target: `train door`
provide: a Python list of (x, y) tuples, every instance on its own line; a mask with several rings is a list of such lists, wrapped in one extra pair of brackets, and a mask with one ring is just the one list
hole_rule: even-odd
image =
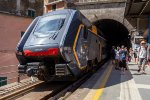
[(80, 64), (81, 69), (82, 67), (86, 67), (87, 66), (87, 62), (88, 58), (87, 59), (88, 53), (88, 48), (87, 44), (88, 46), (87, 35), (88, 34), (86, 30), (88, 30), (84, 27), (85, 26), (81, 27), (78, 38), (76, 51), (77, 53), (77, 54)]

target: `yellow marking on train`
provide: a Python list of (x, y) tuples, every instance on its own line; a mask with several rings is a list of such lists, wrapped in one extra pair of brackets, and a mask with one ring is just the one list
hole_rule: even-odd
[(78, 31), (74, 42), (73, 49), (74, 55), (77, 62), (78, 63), (78, 67), (81, 69), (85, 69), (87, 67), (85, 66), (81, 66), (81, 65), (77, 56), (77, 54), (75, 50), (77, 41), (78, 39), (81, 28), (85, 26), (82, 24), (81, 24), (78, 29)]
[(93, 32), (92, 30), (88, 29), (91, 33), (97, 36), (100, 36), (98, 34)]
[(92, 25), (92, 32), (97, 35), (98, 33), (97, 34), (97, 29), (95, 25)]
[(96, 92), (96, 93), (93, 98), (93, 100), (99, 100), (99, 99), (102, 94), (107, 81), (112, 71), (113, 65), (107, 67), (110, 67), (108, 69), (108, 73), (106, 68), (106, 70), (103, 76), (105, 77), (102, 78), (102, 82), (99, 88)]

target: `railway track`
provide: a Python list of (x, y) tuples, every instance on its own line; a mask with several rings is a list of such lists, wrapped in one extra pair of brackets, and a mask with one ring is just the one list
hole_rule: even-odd
[[(34, 100), (48, 100), (48, 99), (52, 100), (61, 99), (59, 98), (63, 99), (70, 95), (74, 91), (82, 84), (88, 79), (91, 74), (87, 74), (85, 75), (81, 78), (75, 82), (47, 82), (37, 81), (32, 84), (28, 84), (28, 86), (26, 85), (22, 86), (18, 86), (19, 89), (14, 89), (15, 85), (13, 88), (14, 90), (12, 92), (12, 88), (10, 88), (5, 89), (5, 93), (2, 94), (2, 91), (0, 95), (0, 100), (10, 100), (14, 99), (19, 100), (29, 100), (27, 99)], [(24, 83), (22, 84), (26, 84), (28, 83)]]
[(92, 74), (90, 73), (89, 73), (85, 75), (81, 78), (72, 84), (67, 87), (63, 90), (56, 94), (50, 97), (49, 95), (49, 98), (45, 98), (45, 99), (52, 100), (65, 100), (66, 99), (77, 89), (85, 82), (87, 81)]
[[(14, 90), (11, 88), (5, 89), (5, 93), (3, 90), (3, 94), (0, 90), (0, 100), (7, 100), (5, 99), (10, 100), (11, 99), (20, 100), (59, 100), (57, 99), (62, 100), (66, 99), (77, 89), (85, 82), (89, 79), (92, 74), (93, 73), (88, 73), (86, 74), (82, 77), (81, 78), (74, 82), (47, 82), (37, 81), (33, 83), (27, 85), (19, 86), (18, 85), (19, 89), (15, 89), (15, 86), (14, 88), (13, 86)], [(21, 83), (24, 84), (28, 84), (26, 83)]]
[(40, 84), (44, 82), (43, 81), (35, 80), (36, 81), (28, 80), (27, 81), (18, 83), (16, 84), (11, 85), (7, 87), (4, 87), (0, 88), (0, 100), (7, 100), (5, 99), (9, 100), (18, 96), (21, 95), (21, 94), (26, 92), (30, 90)]

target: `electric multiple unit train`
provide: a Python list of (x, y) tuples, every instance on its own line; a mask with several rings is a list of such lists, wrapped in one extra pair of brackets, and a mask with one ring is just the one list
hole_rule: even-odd
[(41, 80), (47, 81), (53, 79), (62, 79), (64, 78), (75, 79), (81, 76), (85, 73), (89, 72), (94, 69), (94, 64), (96, 65), (106, 58), (106, 48), (105, 39), (99, 36), (96, 27), (91, 24), (88, 19), (83, 16), (79, 11), (75, 10), (67, 9), (63, 9), (65, 10), (60, 10), (51, 12), (39, 17), (35, 18), (26, 31), (19, 42), (16, 49), (16, 55), (18, 60), (20, 64), (18, 66), (19, 73), (26, 74), (29, 76), (35, 76), (39, 78)]

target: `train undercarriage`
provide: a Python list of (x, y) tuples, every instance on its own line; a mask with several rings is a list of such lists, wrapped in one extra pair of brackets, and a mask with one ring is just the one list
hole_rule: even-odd
[[(19, 73), (26, 74), (28, 74), (26, 75), (30, 77), (33, 76), (37, 77), (39, 80), (47, 81), (54, 80), (61, 78), (61, 79), (66, 78), (68, 78), (73, 77), (73, 76), (69, 70), (68, 65), (66, 64), (50, 64), (42, 62), (29, 62), (31, 63), (27, 63), (26, 65), (18, 65), (18, 69)], [(54, 79), (55, 78), (57, 79)]]

